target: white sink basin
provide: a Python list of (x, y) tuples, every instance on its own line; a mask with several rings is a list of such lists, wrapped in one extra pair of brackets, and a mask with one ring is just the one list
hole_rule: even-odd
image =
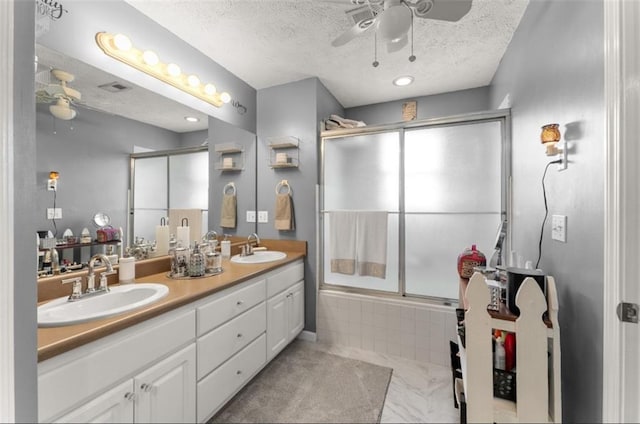
[(280, 260), (287, 257), (286, 253), (278, 251), (256, 251), (251, 255), (243, 257), (239, 255), (236, 255), (231, 258), (231, 262), (242, 264), (253, 264), (270, 262)]
[(110, 287), (110, 292), (98, 294), (69, 303), (67, 296), (55, 299), (37, 307), (38, 327), (52, 327), (76, 324), (107, 317), (130, 311), (137, 308), (151, 304), (165, 297), (168, 293), (168, 287), (162, 284), (150, 283), (140, 283), (114, 287)]

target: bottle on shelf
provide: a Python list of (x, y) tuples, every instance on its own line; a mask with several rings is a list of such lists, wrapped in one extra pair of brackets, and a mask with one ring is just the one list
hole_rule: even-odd
[(495, 332), (500, 334), (496, 338), (495, 342), (494, 363), (494, 368), (501, 370), (505, 370), (506, 366), (506, 356), (503, 338), (501, 332), (497, 331)]

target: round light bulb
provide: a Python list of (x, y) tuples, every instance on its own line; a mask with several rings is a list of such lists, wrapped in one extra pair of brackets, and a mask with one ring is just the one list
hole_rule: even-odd
[(174, 63), (171, 63), (167, 65), (167, 73), (171, 76), (176, 77), (180, 75), (181, 74), (181, 70), (179, 66)]
[(211, 84), (212, 83), (207, 83), (204, 87), (204, 92), (208, 95), (213, 95), (216, 93), (216, 89), (215, 85)]
[(122, 34), (116, 34), (113, 40), (114, 44), (119, 50), (123, 51), (127, 51), (131, 49), (132, 47), (132, 43), (130, 39), (126, 36)]
[(231, 97), (229, 93), (225, 92), (224, 92), (222, 93), (221, 93), (220, 97), (223, 103), (228, 103), (231, 101)]
[(197, 87), (200, 83), (200, 82), (199, 78), (195, 75), (189, 75), (187, 79), (188, 84), (192, 87)]
[(143, 59), (145, 63), (151, 66), (155, 66), (159, 63), (159, 59), (158, 55), (154, 52), (150, 50), (148, 50), (143, 53)]

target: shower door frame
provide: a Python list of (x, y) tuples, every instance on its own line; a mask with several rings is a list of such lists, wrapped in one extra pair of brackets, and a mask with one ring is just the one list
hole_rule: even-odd
[[(502, 249), (503, 259), (511, 246), (511, 219), (512, 215), (511, 204), (511, 116), (510, 109), (497, 109), (499, 110), (486, 111), (404, 122), (385, 125), (326, 131), (321, 131), (320, 138), (318, 205), (316, 219), (317, 234), (316, 241), (318, 272), (318, 281), (317, 285), (319, 290), (335, 290), (343, 292), (364, 294), (397, 298), (410, 298), (449, 306), (459, 301), (457, 299), (406, 293), (405, 264), (405, 218), (404, 177), (405, 173), (404, 154), (405, 131), (490, 122), (500, 122), (501, 152), (501, 221), (507, 221), (507, 233)], [(325, 274), (324, 270), (325, 260), (324, 250), (325, 246), (325, 215), (324, 198), (325, 176), (325, 141), (339, 138), (372, 135), (392, 132), (397, 132), (399, 136), (399, 197), (398, 260), (398, 286), (395, 292), (325, 283)]]

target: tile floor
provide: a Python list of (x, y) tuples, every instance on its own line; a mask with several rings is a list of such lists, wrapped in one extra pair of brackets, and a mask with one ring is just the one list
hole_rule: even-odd
[(447, 423), (459, 423), (459, 410), (454, 407), (451, 380), (451, 372), (449, 367), (412, 360), (396, 356), (368, 351), (350, 347), (338, 346), (320, 342), (315, 344), (316, 348), (340, 356), (357, 359), (379, 365), (394, 368), (381, 419), (381, 423), (426, 423), (430, 422)]

